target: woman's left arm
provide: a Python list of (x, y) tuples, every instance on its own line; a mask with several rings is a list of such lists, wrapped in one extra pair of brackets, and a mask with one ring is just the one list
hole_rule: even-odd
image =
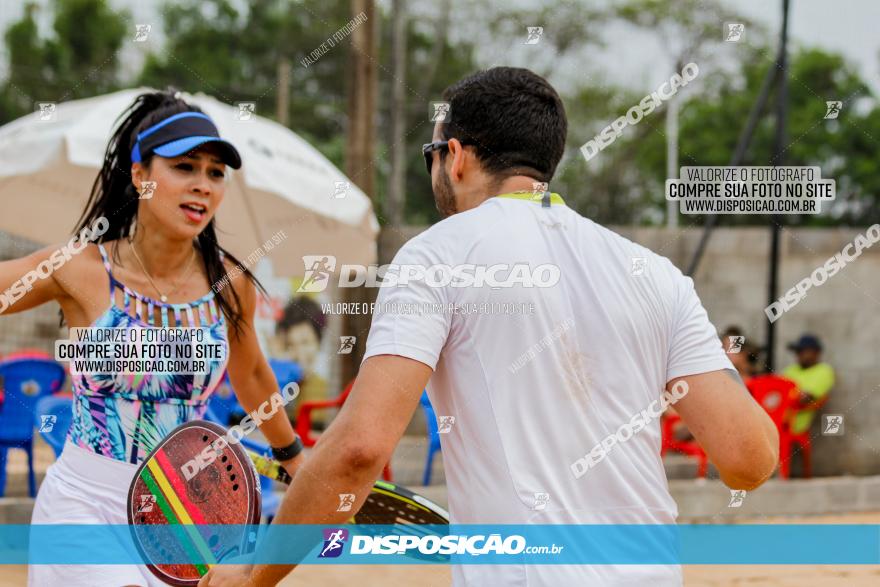
[[(272, 393), (280, 393), (279, 386), (271, 369), (260, 348), (253, 323), (256, 308), (257, 294), (255, 285), (242, 274), (231, 280), (240, 301), (241, 317), (241, 329), (237, 335), (230, 329), (229, 355), (228, 370), (232, 386), (239, 401), (249, 415), (260, 407), (262, 415), (269, 413)], [(282, 449), (291, 445), (297, 437), (284, 409), (278, 409), (272, 416), (260, 423), (260, 429), (272, 447)], [(301, 452), (298, 456), (280, 462), (292, 477), (303, 461), (304, 456)]]

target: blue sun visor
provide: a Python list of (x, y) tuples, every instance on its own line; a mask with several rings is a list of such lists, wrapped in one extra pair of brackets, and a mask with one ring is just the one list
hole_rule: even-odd
[(224, 163), (235, 169), (241, 168), (241, 158), (236, 148), (229, 142), (221, 138), (217, 129), (210, 117), (202, 113), (194, 112), (183, 112), (172, 116), (139, 133), (131, 154), (132, 162), (140, 162), (151, 153), (167, 158), (176, 157), (191, 152), (203, 144), (214, 143), (219, 147), (220, 156)]

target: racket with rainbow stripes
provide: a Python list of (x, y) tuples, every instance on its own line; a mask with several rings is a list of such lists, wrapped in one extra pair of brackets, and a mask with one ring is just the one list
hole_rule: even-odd
[[(211, 565), (224, 559), (252, 552), (257, 536), (246, 527), (260, 522), (261, 494), (258, 474), (288, 484), (292, 479), (278, 462), (244, 449), (239, 443), (225, 445), (218, 452), (211, 448), (212, 443), (226, 434), (224, 427), (205, 421), (192, 421), (177, 427), (156, 447), (138, 468), (129, 490), (128, 501), (128, 518), (136, 546), (150, 571), (168, 585), (195, 586)], [(351, 521), (358, 524), (448, 525), (448, 514), (436, 504), (402, 487), (378, 480), (364, 504)], [(192, 560), (209, 561), (204, 564), (153, 564), (153, 561)]]

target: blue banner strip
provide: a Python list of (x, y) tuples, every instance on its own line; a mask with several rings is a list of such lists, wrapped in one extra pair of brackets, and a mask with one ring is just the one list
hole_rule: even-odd
[(764, 524), (692, 525), (563, 525), (337, 526), (194, 526), (195, 532), (179, 532), (180, 526), (80, 525), (0, 525), (0, 564), (132, 564), (207, 563), (208, 555), (221, 563), (312, 564), (720, 564), (815, 565), (880, 564), (880, 525), (768, 525)]

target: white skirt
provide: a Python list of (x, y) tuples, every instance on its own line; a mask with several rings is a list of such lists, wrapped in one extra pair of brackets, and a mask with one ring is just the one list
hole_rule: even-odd
[[(32, 517), (32, 524), (127, 524), (127, 496), (130, 483), (138, 466), (105, 457), (67, 442), (59, 459), (48, 468), (46, 476), (39, 489)], [(143, 565), (30, 565), (28, 571), (28, 587), (164, 587), (164, 583), (157, 578)], [(35, 550), (39, 545), (30, 546)]]

